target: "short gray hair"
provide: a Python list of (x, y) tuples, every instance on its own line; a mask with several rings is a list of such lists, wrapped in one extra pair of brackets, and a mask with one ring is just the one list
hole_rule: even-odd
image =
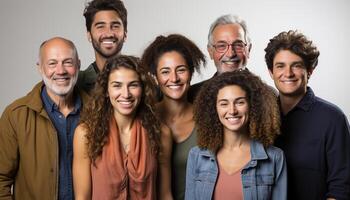
[(218, 18), (211, 24), (208, 35), (208, 47), (211, 45), (212, 41), (212, 34), (215, 28), (219, 25), (234, 24), (238, 24), (243, 28), (244, 32), (244, 39), (246, 40), (247, 44), (247, 46), (250, 46), (251, 42), (248, 31), (246, 23), (244, 20), (235, 15), (229, 14), (225, 15), (223, 15)]

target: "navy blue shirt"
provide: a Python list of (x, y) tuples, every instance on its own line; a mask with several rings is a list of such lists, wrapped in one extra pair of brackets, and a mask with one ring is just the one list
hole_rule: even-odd
[(58, 139), (59, 145), (59, 188), (58, 195), (60, 200), (70, 200), (74, 199), (72, 173), (73, 146), (73, 137), (76, 126), (77, 127), (79, 120), (79, 115), (81, 107), (81, 100), (79, 96), (80, 95), (76, 95), (74, 106), (74, 110), (65, 117), (59, 110), (58, 106), (51, 100), (47, 93), (45, 85), (42, 90), (41, 97), (43, 101), (45, 110), (46, 110), (57, 132)]
[(345, 199), (350, 199), (350, 139), (349, 124), (345, 115), (338, 107), (322, 99), (315, 96), (311, 88), (307, 87), (307, 92), (300, 102), (289, 112), (284, 116), (282, 116), (282, 125), (281, 129), (282, 135), (279, 136), (275, 142), (275, 146), (280, 147), (285, 153), (287, 163), (288, 179), (288, 198), (302, 200), (320, 200), (332, 197), (338, 200)]

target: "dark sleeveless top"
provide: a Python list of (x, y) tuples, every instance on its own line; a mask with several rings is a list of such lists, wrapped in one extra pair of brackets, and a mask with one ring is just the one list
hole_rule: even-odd
[(174, 200), (183, 200), (185, 195), (185, 187), (186, 173), (186, 169), (188, 154), (191, 148), (197, 145), (197, 136), (195, 128), (194, 128), (189, 136), (182, 142), (178, 143), (174, 142), (173, 144), (172, 155), (172, 193)]

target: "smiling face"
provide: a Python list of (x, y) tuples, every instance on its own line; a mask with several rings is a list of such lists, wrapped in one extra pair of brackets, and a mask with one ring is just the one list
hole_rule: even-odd
[(225, 132), (231, 132), (239, 134), (246, 134), (248, 130), (249, 109), (248, 100), (246, 94), (246, 92), (236, 85), (229, 85), (231, 86), (226, 86), (220, 89), (217, 96), (216, 107), (219, 119), (223, 126)]
[(80, 62), (78, 58), (76, 53), (71, 45), (66, 41), (61, 38), (55, 38), (50, 40), (49, 40), (41, 47), (40, 52), (40, 56), (38, 64), (38, 69), (46, 86), (47, 91), (49, 96), (53, 98), (56, 96), (66, 96), (72, 92), (78, 77), (78, 73), (80, 66)]
[(280, 50), (275, 56), (273, 60), (273, 67), (271, 72), (270, 70), (270, 76), (274, 81), (275, 85), (279, 91), (281, 96), (300, 98), (306, 93), (307, 87), (308, 77), (312, 74), (311, 70), (308, 72), (304, 63), (301, 57), (295, 54), (288, 50)]
[(166, 98), (174, 99), (178, 100), (179, 99), (186, 99), (188, 90), (190, 86), (191, 77), (191, 73), (189, 68), (185, 60), (182, 55), (175, 51), (165, 53), (160, 57), (158, 62), (156, 75), (157, 81), (162, 92)]
[(126, 37), (126, 32), (123, 25), (122, 21), (116, 11), (109, 10), (100, 11), (95, 14), (91, 27), (91, 31), (87, 33), (89, 41), (91, 41), (95, 52), (96, 56), (100, 56), (104, 58), (108, 58), (118, 54), (121, 50)]
[(213, 30), (212, 37), (211, 45), (208, 46), (208, 50), (210, 57), (214, 62), (218, 73), (220, 74), (224, 72), (228, 72), (233, 71), (240, 68), (244, 68), (246, 64), (249, 57), (249, 51), (247, 46), (245, 45), (241, 51), (235, 51), (231, 45), (226, 52), (220, 52), (216, 51), (213, 45), (218, 45), (216, 44), (224, 43), (231, 44), (239, 42), (247, 43), (244, 38), (245, 34), (243, 28), (238, 24), (227, 24), (223, 25), (219, 25)]
[(142, 94), (142, 85), (140, 81), (139, 76), (135, 71), (124, 67), (119, 67), (111, 72), (109, 76), (108, 83), (108, 94), (109, 98), (114, 110), (114, 115), (118, 117), (133, 117), (141, 100)]

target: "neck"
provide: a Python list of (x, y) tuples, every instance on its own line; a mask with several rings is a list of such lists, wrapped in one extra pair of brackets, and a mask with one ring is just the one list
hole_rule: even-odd
[(50, 98), (58, 107), (60, 112), (66, 117), (74, 108), (74, 97), (73, 92), (69, 92), (68, 94), (63, 96), (57, 95), (53, 93), (46, 87), (46, 89), (47, 93)]
[(135, 119), (136, 118), (132, 117), (122, 116), (116, 113), (114, 113), (114, 117), (117, 124), (119, 133), (126, 133), (130, 131), (132, 127), (133, 123)]
[(107, 58), (104, 57), (97, 52), (95, 51), (96, 64), (99, 70), (100, 73), (103, 69), (106, 62)]
[(303, 95), (295, 96), (288, 96), (281, 94), (280, 95), (279, 100), (280, 98), (281, 110), (284, 116), (285, 115), (296, 106), (303, 97), (306, 94), (304, 93)]
[(249, 134), (238, 133), (234, 133), (227, 131), (224, 130), (224, 135), (223, 149), (234, 150), (234, 149), (247, 147), (247, 144), (249, 147), (250, 141), (250, 140), (247, 135)]
[(186, 115), (190, 112), (193, 113), (193, 105), (186, 100), (178, 100), (170, 99), (166, 97), (164, 97), (162, 101), (158, 105), (161, 111), (161, 112), (165, 114), (167, 119), (172, 119), (181, 117)]

